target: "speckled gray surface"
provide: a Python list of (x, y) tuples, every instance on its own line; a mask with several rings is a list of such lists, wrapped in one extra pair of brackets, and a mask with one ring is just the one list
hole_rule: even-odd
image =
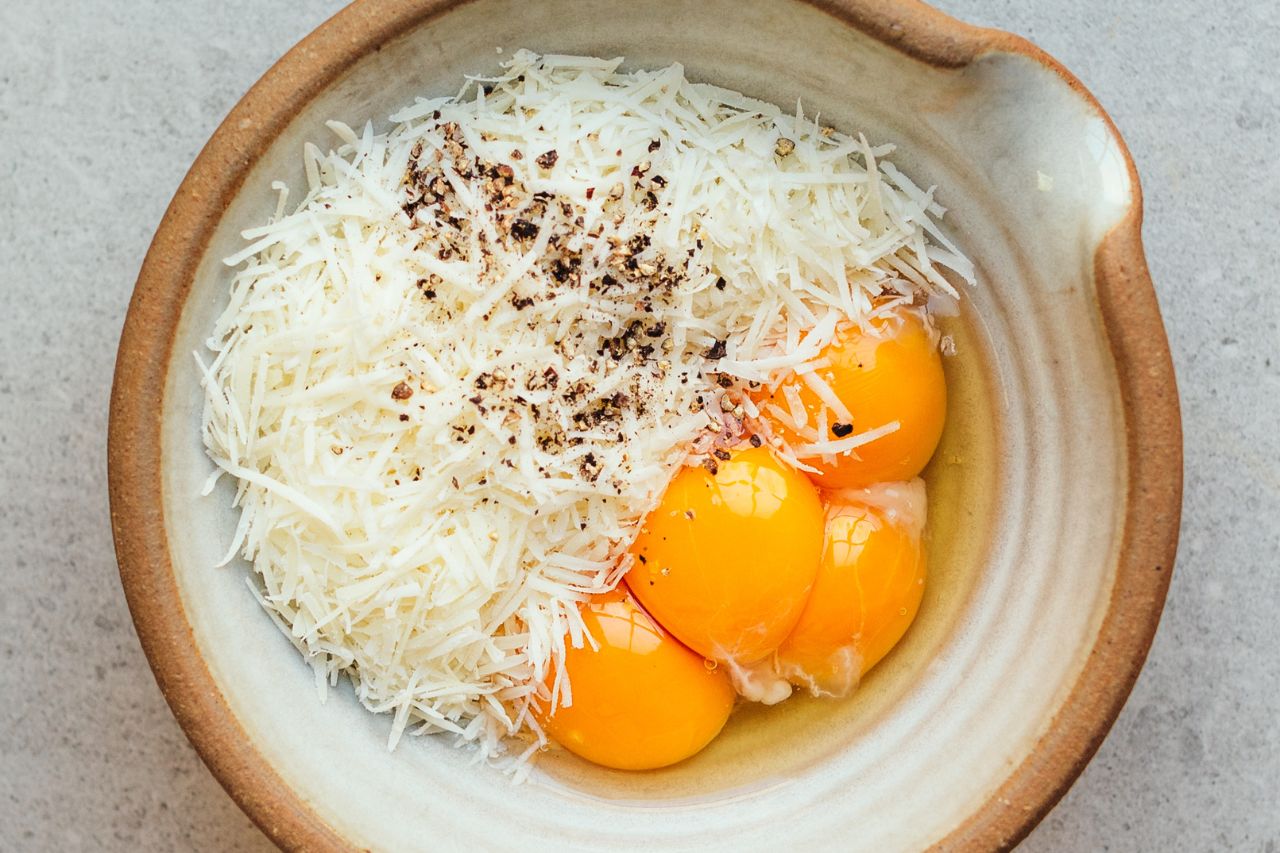
[[(0, 11), (0, 279), (10, 303), (0, 314), (0, 846), (7, 850), (269, 850), (269, 845), (207, 773), (169, 714), (137, 643), (116, 575), (105, 490), (106, 411), (116, 343), (131, 286), (151, 234), (188, 164), (229, 107), (277, 56), (342, 4), (329, 0), (84, 0), (4, 1)], [(1073, 69), (1108, 107), (1133, 149), (1147, 189), (1147, 247), (1182, 385), (1187, 471), (1182, 543), (1165, 617), (1145, 671), (1117, 725), (1079, 782), (1023, 847), (1028, 850), (1278, 850), (1280, 837), (1280, 407), (1280, 246), (1273, 225), (1280, 170), (1273, 139), (1280, 130), (1280, 5), (1226, 0), (1207, 6), (1186, 0), (944, 0), (953, 15), (1026, 34)]]

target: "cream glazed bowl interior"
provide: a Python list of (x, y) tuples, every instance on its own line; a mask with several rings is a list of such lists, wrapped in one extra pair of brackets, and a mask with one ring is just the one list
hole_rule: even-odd
[[(968, 27), (916, 2), (763, 0), (553, 0), (532, 5), (512, 0), (364, 0), (341, 12), (282, 59), (236, 107), (199, 157), (161, 224), (137, 285), (119, 352), (110, 434), (112, 511), (121, 572), (139, 634), (166, 697), (195, 746), (227, 790), (276, 843), (295, 849), (783, 849), (808, 845), (875, 850), (1003, 848), (1013, 845), (1052, 807), (1096, 749), (1128, 695), (1156, 628), (1176, 546), (1181, 489), (1181, 436), (1172, 366), (1140, 243), (1141, 199), (1135, 171), (1116, 129), (1087, 91), (1053, 60), (1016, 36)], [(325, 119), (388, 127), (386, 116), (418, 95), (451, 94), (464, 74), (492, 72), (502, 58), (496, 48), (627, 57), (627, 68), (683, 63), (689, 76), (822, 116), (826, 123), (900, 146), (892, 160), (920, 183), (938, 186), (947, 230), (976, 263), (979, 279), (947, 326), (958, 347), (946, 364), (951, 398), (944, 441), (928, 471), (930, 577), (920, 616), (905, 640), (848, 702), (792, 700), (775, 709), (741, 708), (709, 749), (677, 767), (637, 775), (604, 770), (557, 751), (542, 757), (528, 783), (516, 786), (443, 738), (414, 738), (387, 752), (388, 718), (368, 714), (346, 688), (318, 702), (312, 673), (246, 589), (247, 564), (215, 569), (236, 527), (228, 483), (208, 499), (198, 495), (211, 469), (199, 437), (202, 395), (193, 358), (226, 302), (230, 272), (219, 261), (242, 245), (238, 233), (271, 215), (274, 178), (302, 186), (302, 143), (333, 144)]]

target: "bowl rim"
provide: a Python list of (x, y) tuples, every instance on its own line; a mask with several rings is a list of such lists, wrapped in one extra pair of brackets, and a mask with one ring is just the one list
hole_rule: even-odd
[[(389, 40), (465, 4), (469, 0), (356, 0), (299, 42), (261, 77), (225, 118), (191, 166), (164, 215), (140, 271), (122, 331), (111, 397), (107, 451), (112, 528), (122, 583), (140, 641), (164, 696), (193, 746), (222, 786), (266, 835), (282, 849), (345, 850), (353, 846), (296, 793), (252, 745), (201, 656), (183, 606), (169, 554), (162, 495), (161, 411), (177, 327), (198, 263), (219, 220), (258, 157), (303, 107), (363, 56)], [(1116, 367), (1126, 429), (1128, 489), (1114, 588), (1093, 649), (1063, 704), (1029, 754), (981, 806), (936, 845), (945, 850), (1010, 849), (1055, 806), (1100, 746), (1134, 685), (1156, 631), (1171, 576), (1179, 529), (1182, 489), (1182, 435), (1177, 389), (1169, 348), (1141, 241), (1142, 197), (1136, 168), (1117, 127), (1091, 93), (1060, 63), (1021, 36), (965, 24), (917, 0), (801, 0), (901, 53), (939, 68), (961, 68), (992, 52), (1019, 54), (1057, 74), (1104, 123), (1123, 158), (1132, 188), (1129, 210), (1100, 241), (1093, 257), (1098, 304)]]

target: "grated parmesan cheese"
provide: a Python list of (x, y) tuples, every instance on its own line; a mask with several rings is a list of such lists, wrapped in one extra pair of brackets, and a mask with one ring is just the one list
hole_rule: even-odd
[[(614, 586), (626, 569), (625, 550), (677, 467), (757, 432), (771, 438), (747, 392), (797, 367), (841, 420), (849, 415), (818, 377), (816, 360), (841, 323), (863, 321), (883, 300), (919, 301), (956, 295), (942, 267), (972, 283), (972, 267), (933, 222), (944, 210), (885, 159), (893, 152), (734, 92), (686, 80), (682, 67), (619, 74), (620, 61), (518, 52), (498, 77), (469, 79), (457, 97), (422, 100), (394, 114), (387, 134), (330, 123), (338, 148), (305, 147), (306, 196), (292, 210), (283, 184), (273, 220), (245, 231), (228, 302), (199, 361), (207, 392), (202, 436), (218, 472), (234, 476), (240, 519), (225, 562), (239, 554), (254, 564), (256, 596), (311, 664), (322, 692), (346, 674), (366, 708), (393, 715), (388, 748), (405, 732), (448, 732), (478, 745), (481, 758), (530, 754), (543, 740), (530, 712), (538, 704), (573, 701), (569, 682), (543, 683), (569, 643), (585, 641), (577, 603)], [(766, 406), (822, 453), (840, 453), (879, 436), (870, 432), (825, 442), (827, 414), (814, 425), (791, 399), (788, 412)]]

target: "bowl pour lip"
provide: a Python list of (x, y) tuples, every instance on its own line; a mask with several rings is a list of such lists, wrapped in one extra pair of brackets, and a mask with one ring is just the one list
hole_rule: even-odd
[[(287, 850), (348, 850), (355, 847), (294, 791), (253, 745), (201, 657), (183, 606), (170, 557), (162, 496), (161, 414), (178, 323), (199, 262), (218, 223), (257, 159), (300, 110), (358, 60), (389, 40), (465, 4), (469, 0), (356, 0), (295, 45), (237, 103), (199, 154), (163, 216), (138, 277), (123, 328), (112, 389), (108, 441), (108, 479), (114, 541), (121, 578), (138, 635), (163, 695), (197, 752), (234, 800), (275, 844)], [(1136, 168), (1116, 125), (1081, 82), (1053, 58), (1019, 35), (965, 24), (917, 0), (801, 0), (917, 61), (942, 68), (961, 68), (990, 53), (1018, 54), (1052, 71), (1103, 120), (1125, 163), (1131, 189), (1130, 209), (1100, 241), (1093, 256), (1098, 306), (1116, 365), (1126, 432), (1128, 482), (1123, 535), (1109, 607), (1085, 666), (1060, 709), (1029, 754), (979, 808), (935, 845), (944, 850), (1010, 849), (1026, 836), (1066, 792), (1101, 744), (1133, 687), (1154, 638), (1170, 580), (1179, 533), (1182, 487), (1181, 421), (1173, 365), (1141, 239), (1142, 197)]]

